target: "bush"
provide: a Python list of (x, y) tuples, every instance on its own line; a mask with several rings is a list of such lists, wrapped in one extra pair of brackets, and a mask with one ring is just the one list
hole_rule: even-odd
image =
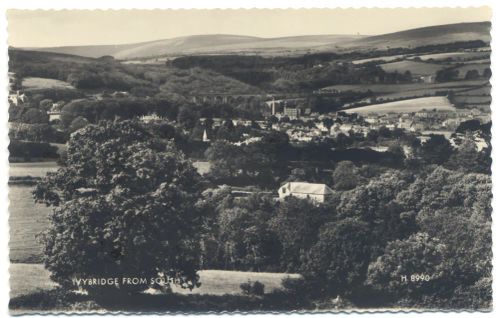
[(260, 296), (264, 295), (264, 293), (265, 285), (262, 283), (258, 281), (252, 282), (250, 280), (246, 283), (241, 283), (240, 288), (245, 295), (252, 296)]
[(11, 140), (8, 149), (10, 153), (10, 158), (14, 157), (21, 158), (28, 161), (32, 159), (37, 159), (41, 158), (54, 159), (58, 158), (57, 147), (53, 146), (48, 143), (26, 142)]

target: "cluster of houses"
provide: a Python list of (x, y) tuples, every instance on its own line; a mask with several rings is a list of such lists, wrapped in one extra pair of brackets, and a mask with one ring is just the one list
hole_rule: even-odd
[(414, 132), (419, 132), (431, 130), (440, 131), (455, 131), (461, 122), (473, 119), (478, 119), (482, 124), (491, 121), (491, 114), (481, 109), (475, 108), (471, 109), (458, 109), (452, 112), (446, 111), (421, 111), (413, 113), (399, 113), (377, 114), (371, 114), (365, 117), (365, 121), (373, 128), (376, 127), (384, 126), (390, 129), (399, 128)]
[[(291, 122), (285, 122), (281, 121), (272, 125), (272, 129), (286, 132), (289, 136), (291, 141), (310, 141), (314, 138), (320, 136), (327, 136), (336, 137), (340, 134), (347, 135), (351, 133), (361, 134), (366, 137), (370, 130), (377, 130), (381, 127), (385, 127), (391, 130), (400, 129), (425, 135), (434, 134), (440, 134), (448, 137), (456, 130), (460, 123), (468, 120), (475, 119), (483, 123), (491, 121), (491, 113), (480, 108), (474, 108), (472, 109), (458, 109), (452, 112), (446, 111), (422, 111), (411, 113), (401, 113), (369, 114), (352, 121), (349, 117), (339, 117), (339, 113), (319, 116), (316, 114), (308, 116), (303, 116)], [(335, 122), (329, 127), (325, 126), (322, 120), (326, 117), (330, 118)], [(314, 125), (311, 127), (311, 121)]]

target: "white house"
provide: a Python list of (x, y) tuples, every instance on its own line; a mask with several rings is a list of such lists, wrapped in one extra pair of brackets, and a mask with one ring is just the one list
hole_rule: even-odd
[(333, 194), (333, 190), (324, 184), (301, 182), (288, 182), (279, 188), (278, 193), (281, 200), (289, 196), (293, 196), (298, 198), (309, 199), (322, 204), (329, 195)]
[(164, 118), (160, 116), (159, 116), (155, 113), (150, 114), (144, 115), (139, 118), (139, 120), (145, 123), (147, 123), (158, 120), (162, 120)]
[(20, 104), (26, 103), (27, 101), (27, 97), (24, 93), (20, 93), (19, 89), (16, 93), (17, 94), (10, 94), (8, 98), (10, 102), (17, 106)]

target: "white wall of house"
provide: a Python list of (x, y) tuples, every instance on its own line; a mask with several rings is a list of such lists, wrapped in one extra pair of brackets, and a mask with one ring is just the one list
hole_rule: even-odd
[(279, 188), (279, 198), (282, 200), (289, 196), (298, 197), (296, 198), (305, 199), (310, 199), (319, 203), (324, 203), (325, 199), (325, 195), (317, 194), (309, 194), (303, 193), (291, 192), (285, 185)]

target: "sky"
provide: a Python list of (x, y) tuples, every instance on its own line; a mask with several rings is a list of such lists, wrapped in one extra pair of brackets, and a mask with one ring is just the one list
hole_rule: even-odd
[(322, 34), (351, 34), (372, 35), (388, 33), (425, 26), (465, 22), (491, 21), (491, 9), (487, 7), (470, 8), (403, 8), (389, 9), (385, 8), (339, 9), (327, 9), (271, 10), (267, 9), (233, 10), (77, 10), (46, 11), (40, 10), (8, 10), (7, 15), (8, 21), (9, 45), (16, 47), (42, 47), (84, 45), (118, 44), (133, 43), (191, 35), (208, 34), (229, 34), (255, 36), (268, 38), (288, 36)]

